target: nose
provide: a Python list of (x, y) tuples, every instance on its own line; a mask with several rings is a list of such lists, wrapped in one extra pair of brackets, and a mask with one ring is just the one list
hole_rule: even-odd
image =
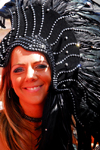
[(28, 81), (37, 80), (38, 77), (37, 77), (36, 73), (32, 67), (30, 67), (32, 66), (28, 67), (26, 74), (25, 81)]

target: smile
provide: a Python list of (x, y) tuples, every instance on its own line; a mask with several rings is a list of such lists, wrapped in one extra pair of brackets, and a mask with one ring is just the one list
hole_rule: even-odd
[(24, 88), (24, 89), (31, 92), (35, 92), (39, 90), (43, 85), (39, 85), (41, 86), (31, 87)]

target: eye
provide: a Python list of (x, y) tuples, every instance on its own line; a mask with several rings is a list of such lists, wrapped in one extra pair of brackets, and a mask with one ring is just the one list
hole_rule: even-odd
[(18, 68), (17, 68), (13, 71), (14, 73), (23, 72), (24, 70), (24, 68), (20, 67)]
[(33, 68), (36, 69), (34, 70), (41, 71), (45, 69), (49, 67), (48, 66), (47, 64), (39, 64)]

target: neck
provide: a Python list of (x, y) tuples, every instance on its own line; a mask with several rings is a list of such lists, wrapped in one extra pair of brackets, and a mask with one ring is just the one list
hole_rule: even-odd
[(20, 103), (20, 105), (21, 105), (23, 109), (25, 114), (30, 117), (37, 118), (42, 118), (44, 105), (42, 104), (36, 104), (38, 105), (32, 104), (26, 104)]

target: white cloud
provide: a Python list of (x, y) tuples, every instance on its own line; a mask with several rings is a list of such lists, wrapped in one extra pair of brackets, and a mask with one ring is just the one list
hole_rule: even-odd
[(4, 4), (10, 1), (11, 0), (0, 0), (0, 8), (2, 8)]

